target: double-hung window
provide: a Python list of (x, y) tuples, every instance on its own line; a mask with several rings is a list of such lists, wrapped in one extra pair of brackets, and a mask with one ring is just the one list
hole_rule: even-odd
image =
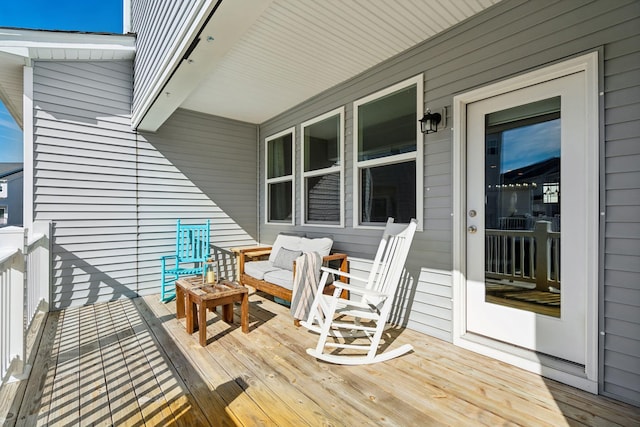
[(266, 165), (265, 169), (266, 177), (266, 189), (265, 193), (266, 197), (266, 211), (265, 215), (267, 223), (294, 224), (295, 213), (294, 208), (294, 151), (295, 129), (292, 128), (271, 136), (265, 139), (265, 157)]
[(343, 226), (344, 199), (343, 190), (343, 163), (342, 154), (344, 150), (344, 139), (343, 135), (344, 123), (344, 108), (339, 108), (301, 124), (302, 144), (302, 183), (301, 187), (302, 213), (303, 224), (312, 225)]
[(354, 102), (354, 227), (379, 225), (386, 223), (388, 217), (393, 217), (397, 223), (407, 223), (415, 217), (421, 227), (422, 222), (423, 188), (423, 140), (418, 120), (423, 106), (423, 77), (419, 75)]

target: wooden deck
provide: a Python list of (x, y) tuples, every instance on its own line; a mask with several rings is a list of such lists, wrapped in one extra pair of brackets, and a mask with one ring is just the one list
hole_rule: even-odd
[(391, 346), (411, 341), (416, 351), (377, 365), (346, 367), (319, 362), (306, 354), (305, 349), (314, 345), (316, 336), (294, 326), (286, 308), (254, 294), (250, 296), (250, 333), (242, 334), (236, 306), (236, 324), (229, 326), (213, 313), (208, 314), (208, 344), (205, 349), (198, 344), (197, 335), (186, 335), (184, 321), (175, 320), (175, 303), (161, 304), (156, 296), (126, 300), (67, 310), (49, 315), (24, 398), (16, 399), (15, 414), (5, 422), (9, 425), (186, 425), (360, 426), (365, 425), (413, 426), (454, 425), (520, 425), (543, 426), (582, 425), (640, 425), (640, 409), (575, 389), (409, 330), (400, 330)]

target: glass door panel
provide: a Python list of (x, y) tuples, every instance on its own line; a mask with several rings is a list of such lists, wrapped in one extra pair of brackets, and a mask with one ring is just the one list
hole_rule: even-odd
[(543, 100), (487, 114), (485, 122), (485, 301), (550, 316), (560, 317), (561, 309), (560, 286), (560, 251), (561, 123), (561, 100), (558, 96)]

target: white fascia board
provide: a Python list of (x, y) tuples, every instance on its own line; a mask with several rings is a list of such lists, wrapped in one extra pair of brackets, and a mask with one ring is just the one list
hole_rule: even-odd
[(131, 35), (62, 32), (52, 31), (19, 30), (15, 29), (0, 28), (0, 50), (33, 59), (51, 59), (49, 58), (39, 58), (38, 53), (41, 49), (87, 51), (103, 51), (111, 52), (123, 59), (133, 59), (135, 51), (135, 37)]
[(16, 47), (4, 46), (0, 45), (0, 52), (24, 58), (29, 58), (29, 49), (25, 47)]
[[(185, 51), (198, 36), (200, 40), (187, 59), (183, 60), (184, 51), (174, 56), (174, 62), (177, 66), (175, 73), (165, 83), (161, 78), (155, 85), (155, 89), (146, 101), (148, 107), (140, 109), (136, 117), (132, 118), (133, 127), (143, 131), (155, 132), (185, 100), (189, 95), (201, 82), (219, 63), (253, 24), (273, 0), (237, 0), (230, 2), (223, 1), (203, 28), (201, 22), (199, 27), (192, 27), (185, 37)], [(174, 68), (167, 68), (164, 72), (169, 72)], [(202, 31), (198, 33), (201, 27)]]

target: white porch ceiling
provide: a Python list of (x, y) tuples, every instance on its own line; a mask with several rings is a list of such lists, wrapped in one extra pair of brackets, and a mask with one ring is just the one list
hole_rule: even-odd
[[(226, 53), (195, 86), (179, 107), (206, 113), (253, 123), (260, 123), (288, 109), (449, 28), (500, 1), (498, 0), (272, 0)], [(225, 35), (215, 34), (216, 41)], [(225, 13), (223, 7), (215, 13)], [(206, 38), (208, 29), (201, 36)]]

